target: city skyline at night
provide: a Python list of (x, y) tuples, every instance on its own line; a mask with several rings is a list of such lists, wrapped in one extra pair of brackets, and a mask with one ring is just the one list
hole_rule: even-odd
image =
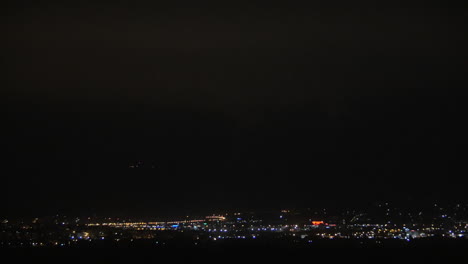
[(162, 248), (166, 245), (199, 248), (259, 245), (298, 248), (342, 247), (359, 248), (466, 247), (468, 191), (465, 185), (468, 131), (465, 122), (468, 110), (461, 87), (466, 87), (468, 48), (465, 8), (427, 3), (418, 6), (376, 3), (313, 1), (309, 6), (285, 3), (280, 6), (201, 6), (160, 4), (150, 1), (141, 4), (95, 2), (88, 4), (13, 1), (1, 9), (5, 69), (1, 92), (3, 120), (1, 133), (3, 156), (0, 171), (2, 178), (0, 246), (6, 248)]

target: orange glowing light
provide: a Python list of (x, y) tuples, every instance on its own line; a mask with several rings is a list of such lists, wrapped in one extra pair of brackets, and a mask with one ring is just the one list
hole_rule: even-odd
[(324, 224), (324, 221), (312, 221), (313, 226), (314, 225), (317, 225)]

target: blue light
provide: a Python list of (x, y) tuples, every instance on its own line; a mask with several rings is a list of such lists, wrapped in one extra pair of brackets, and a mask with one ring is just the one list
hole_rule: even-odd
[(180, 226), (176, 224), (171, 226), (173, 227), (171, 228), (178, 228)]

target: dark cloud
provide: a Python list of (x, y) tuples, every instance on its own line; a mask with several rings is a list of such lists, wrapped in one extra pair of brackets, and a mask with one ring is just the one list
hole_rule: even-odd
[[(266, 199), (270, 205), (285, 204), (308, 204), (312, 197), (321, 197), (317, 201), (354, 201), (384, 197), (399, 199), (415, 193), (422, 196), (433, 190), (441, 196), (461, 198), (460, 189), (440, 188), (458, 182), (466, 144), (462, 122), (466, 110), (456, 89), (465, 81), (466, 38), (460, 10), (439, 8), (386, 8), (369, 6), (361, 8), (318, 6), (310, 8), (207, 8), (131, 7), (124, 5), (63, 6), (34, 4), (7, 9), (3, 25), (6, 35), (4, 61), (7, 65), (3, 82), (8, 115), (5, 148), (9, 157), (4, 168), (7, 175), (10, 208), (52, 208), (75, 207), (118, 208), (117, 203), (130, 210), (131, 205), (143, 200), (141, 210), (150, 210), (156, 201), (165, 208), (252, 205), (261, 206)], [(155, 167), (136, 172), (127, 167), (138, 159)]]

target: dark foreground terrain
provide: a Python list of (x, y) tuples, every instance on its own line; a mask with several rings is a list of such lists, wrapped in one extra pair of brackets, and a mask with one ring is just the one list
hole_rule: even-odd
[(131, 243), (121, 243), (101, 242), (81, 244), (72, 247), (16, 248), (2, 248), (2, 256), (7, 256), (16, 263), (36, 261), (56, 261), (62, 263), (76, 262), (81, 263), (114, 263), (118, 262), (135, 263), (154, 263), (188, 261), (209, 261), (261, 262), (272, 261), (281, 263), (294, 261), (300, 263), (334, 262), (339, 263), (351, 262), (396, 263), (468, 263), (468, 240), (441, 240), (422, 239), (409, 242), (394, 240), (383, 241), (379, 243), (369, 240), (318, 240), (308, 244), (296, 244), (289, 241), (273, 240), (252, 240), (248, 241), (228, 240), (216, 243), (208, 243), (196, 246), (178, 241), (169, 242), (155, 247), (151, 240), (142, 240)]

